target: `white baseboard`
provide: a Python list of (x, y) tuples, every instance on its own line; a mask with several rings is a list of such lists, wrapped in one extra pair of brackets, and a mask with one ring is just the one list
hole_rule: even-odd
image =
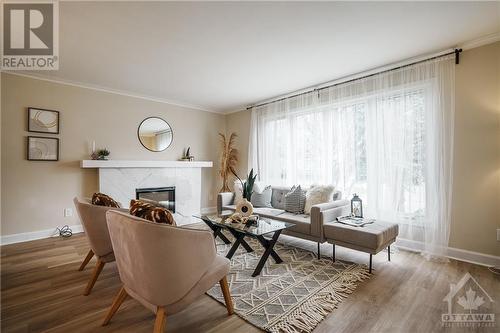
[[(492, 255), (461, 249), (450, 247), (446, 248), (446, 255), (448, 258), (471, 263), (489, 267), (493, 266), (500, 267), (500, 257)], [(424, 246), (422, 242), (415, 241), (406, 239), (398, 238), (395, 245), (399, 248), (407, 250), (416, 252), (420, 252), (423, 250)]]
[[(57, 237), (59, 236), (57, 231), (54, 227), (54, 229), (47, 229), (38, 231), (22, 233), (1, 236), (0, 245), (5, 245), (35, 240), (48, 238), (53, 237)], [(69, 226), (74, 234), (83, 232), (83, 228), (81, 224)]]

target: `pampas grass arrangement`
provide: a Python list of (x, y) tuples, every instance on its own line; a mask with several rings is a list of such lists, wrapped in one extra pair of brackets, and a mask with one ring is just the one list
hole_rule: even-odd
[(235, 169), (238, 162), (238, 151), (235, 147), (235, 142), (237, 137), (236, 133), (232, 132), (227, 140), (226, 135), (219, 133), (222, 151), (220, 163), (221, 166), (220, 171), (220, 175), (222, 179), (222, 186), (219, 193), (225, 192), (229, 192), (231, 190), (228, 186), (229, 177), (233, 174), (236, 174)]

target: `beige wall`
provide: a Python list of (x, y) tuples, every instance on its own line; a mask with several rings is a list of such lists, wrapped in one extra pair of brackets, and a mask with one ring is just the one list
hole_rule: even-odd
[(243, 179), (248, 172), (247, 168), (248, 164), (248, 148), (250, 128), (250, 121), (251, 111), (242, 111), (233, 113), (226, 115), (226, 121), (227, 135), (234, 131), (238, 136), (236, 143), (236, 147), (239, 151), (239, 161), (237, 169), (237, 173), (239, 177)]
[(465, 51), (460, 58), (460, 63), (456, 68), (456, 97), (454, 182), (452, 224), (449, 246), (468, 250), (495, 255), (500, 255), (500, 242), (496, 242), (496, 229), (500, 227), (500, 46), (500, 42)]
[[(111, 159), (176, 160), (181, 157), (184, 148), (189, 146), (196, 159), (214, 161), (213, 169), (204, 169), (202, 175), (202, 207), (214, 207), (216, 203), (216, 192), (220, 186), (217, 175), (218, 163), (218, 132), (225, 132), (225, 117), (221, 115), (142, 99), (1, 73), (2, 100), (1, 154), (2, 229), (0, 234), (5, 235), (50, 229), (66, 224), (71, 225), (79, 224), (76, 214), (70, 218), (63, 218), (63, 208), (73, 208), (72, 198), (76, 195), (88, 196), (98, 189), (97, 169), (80, 169), (80, 160), (88, 158), (91, 140), (95, 140), (97, 147), (105, 147), (111, 150)], [(60, 155), (60, 162), (38, 162), (26, 160), (26, 136), (31, 135), (27, 131), (26, 110), (28, 106), (59, 110), (61, 114)], [(166, 151), (155, 153), (144, 149), (137, 138), (137, 125), (148, 116), (158, 116), (168, 121), (172, 127), (174, 135), (172, 144)]]
[[(452, 222), (450, 240), (450, 247), (500, 256), (500, 242), (496, 242), (496, 229), (500, 227), (500, 73), (500, 42), (462, 52), (460, 63), (456, 68), (456, 98), (454, 182)], [(248, 137), (250, 122), (250, 111), (240, 111), (227, 116), (227, 132), (235, 132), (240, 136), (238, 148), (241, 156), (240, 173), (247, 173)]]

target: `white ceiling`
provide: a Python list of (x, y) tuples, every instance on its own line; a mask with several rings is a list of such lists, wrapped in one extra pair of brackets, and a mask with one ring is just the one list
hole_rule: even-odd
[(404, 59), (444, 49), (500, 30), (500, 2), (403, 2), (369, 3), (355, 2), (272, 2), (225, 2), (182, 3), (162, 2), (60, 2), (60, 71), (39, 71), (36, 75), (150, 97), (219, 112), (236, 111), (250, 104), (299, 89)]

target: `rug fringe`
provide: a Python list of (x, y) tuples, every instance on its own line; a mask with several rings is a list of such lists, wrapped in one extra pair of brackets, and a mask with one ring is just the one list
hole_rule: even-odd
[(325, 287), (308, 300), (303, 303), (289, 314), (285, 319), (267, 328), (270, 332), (275, 333), (285, 332), (290, 333), (295, 333), (312, 332), (315, 327), (330, 313), (337, 307), (339, 303), (355, 290), (357, 283), (366, 279), (371, 276), (365, 268), (360, 266), (356, 266), (352, 269), (344, 272), (333, 282), (329, 285)]

